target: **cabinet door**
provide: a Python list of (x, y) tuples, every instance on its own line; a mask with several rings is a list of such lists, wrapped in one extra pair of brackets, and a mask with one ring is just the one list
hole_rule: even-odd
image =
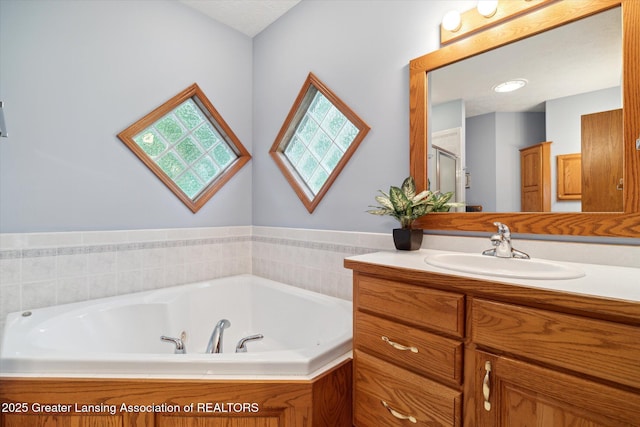
[(581, 160), (581, 153), (576, 153), (572, 154), (556, 155), (557, 163), (557, 200), (580, 200), (582, 195)]
[(640, 394), (604, 385), (588, 379), (563, 373), (520, 361), (475, 350), (472, 354), (475, 359), (474, 384), (476, 427), (496, 426), (507, 427), (602, 427), (638, 426), (640, 418)]

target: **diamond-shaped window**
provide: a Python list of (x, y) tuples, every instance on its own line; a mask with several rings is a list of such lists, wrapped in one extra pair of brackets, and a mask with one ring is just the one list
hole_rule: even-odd
[(118, 136), (162, 181), (179, 198), (195, 213), (240, 169), (250, 160), (251, 156), (207, 98), (197, 84), (194, 84), (123, 131)]
[(310, 214), (317, 206), (370, 129), (360, 118), (315, 76), (311, 72), (305, 82), (271, 149), (270, 154)]

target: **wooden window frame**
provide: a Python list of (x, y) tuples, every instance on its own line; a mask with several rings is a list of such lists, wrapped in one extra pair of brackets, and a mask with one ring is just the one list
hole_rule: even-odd
[[(288, 115), (269, 152), (274, 161), (310, 214), (313, 212), (323, 198), (371, 128), (321, 81), (313, 73), (309, 73)], [(333, 170), (315, 196), (308, 188), (306, 184), (283, 153), (291, 139), (296, 128), (304, 116), (309, 106), (305, 101), (309, 99), (307, 95), (313, 88), (324, 96), (358, 129), (358, 133)]]
[[(190, 86), (121, 132), (117, 136), (194, 214), (243, 167), (252, 157), (198, 85), (195, 83)], [(223, 170), (221, 174), (210, 183), (193, 199), (183, 192), (179, 187), (156, 163), (152, 158), (140, 148), (133, 138), (190, 98), (196, 98), (199, 106), (204, 108), (203, 112), (225, 141), (228, 146), (238, 157)]]

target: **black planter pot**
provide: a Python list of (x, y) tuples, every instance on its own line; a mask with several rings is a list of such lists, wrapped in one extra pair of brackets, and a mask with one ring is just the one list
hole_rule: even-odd
[(420, 249), (422, 243), (423, 237), (423, 229), (404, 229), (400, 228), (398, 229), (393, 229), (393, 236), (394, 242), (396, 249), (400, 250), (404, 250), (411, 251)]

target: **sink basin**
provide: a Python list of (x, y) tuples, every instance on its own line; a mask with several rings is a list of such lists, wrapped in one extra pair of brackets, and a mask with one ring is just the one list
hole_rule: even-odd
[(424, 261), (430, 265), (451, 270), (482, 275), (528, 279), (562, 280), (582, 277), (586, 274), (580, 270), (568, 265), (546, 260), (530, 259), (501, 258), (479, 254), (457, 253), (443, 253), (427, 256)]

